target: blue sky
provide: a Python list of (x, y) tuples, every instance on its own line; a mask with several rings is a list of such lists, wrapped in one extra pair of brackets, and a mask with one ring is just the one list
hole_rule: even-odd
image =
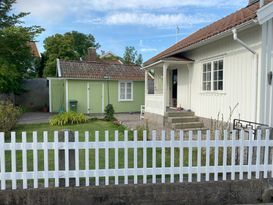
[[(144, 60), (146, 60), (175, 43), (177, 38), (179, 40), (199, 29), (247, 5), (248, 0), (237, 0), (233, 1), (221, 0), (167, 0), (163, 1), (157, 0), (42, 0), (17, 0), (14, 10), (17, 11), (32, 12), (24, 20), (27, 25), (39, 25), (46, 29), (36, 40), (40, 52), (44, 51), (43, 44), (43, 40), (47, 37), (56, 33), (63, 33), (74, 30), (95, 36), (96, 40), (102, 46), (98, 51), (99, 54), (101, 50), (107, 51), (111, 51), (117, 55), (122, 56), (126, 46), (134, 46), (143, 56)], [(176, 35), (178, 25), (180, 32)]]

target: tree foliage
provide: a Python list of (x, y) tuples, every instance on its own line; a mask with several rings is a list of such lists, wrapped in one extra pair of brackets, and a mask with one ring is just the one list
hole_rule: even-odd
[(85, 56), (89, 47), (94, 47), (99, 48), (100, 46), (95, 40), (94, 36), (90, 34), (85, 34), (75, 31), (71, 31), (73, 32), (68, 32), (64, 34), (56, 34), (47, 38), (44, 40), (45, 56), (46, 61), (45, 66), (44, 75), (47, 76), (56, 76), (56, 59), (58, 58), (66, 60), (77, 60), (80, 58)]
[(129, 65), (132, 64), (141, 65), (143, 61), (142, 56), (140, 53), (139, 55), (137, 51), (133, 46), (130, 46), (126, 47), (124, 52), (123, 59), (124, 63)]
[(21, 87), (21, 80), (26, 76), (28, 69), (33, 66), (34, 58), (31, 52), (31, 49), (29, 45), (29, 41), (34, 41), (35, 37), (43, 31), (42, 27), (37, 26), (25, 27), (21, 19), (30, 13), (22, 12), (18, 14), (11, 14), (12, 6), (17, 0), (4, 0), (0, 2), (0, 64), (1, 73), (0, 76), (0, 92), (18, 92)]

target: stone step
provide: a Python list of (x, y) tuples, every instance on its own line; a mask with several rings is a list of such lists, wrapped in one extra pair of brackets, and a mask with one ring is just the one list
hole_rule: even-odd
[(171, 123), (177, 123), (192, 122), (199, 122), (199, 117), (193, 116), (184, 116), (182, 117), (168, 117), (168, 122)]
[(166, 112), (165, 115), (167, 117), (181, 117), (190, 116), (194, 116), (195, 114), (194, 112), (184, 111), (168, 111), (170, 112)]
[(187, 122), (185, 123), (173, 123), (172, 126), (173, 129), (183, 129), (198, 128), (203, 128), (204, 126), (203, 122)]

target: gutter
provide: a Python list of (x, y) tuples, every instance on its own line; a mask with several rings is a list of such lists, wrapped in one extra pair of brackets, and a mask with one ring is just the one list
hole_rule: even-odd
[(255, 86), (254, 97), (255, 95), (254, 109), (254, 113), (255, 113), (254, 117), (254, 121), (257, 122), (257, 115), (258, 109), (257, 105), (258, 99), (258, 72), (259, 54), (244, 42), (240, 39), (238, 37), (237, 30), (235, 27), (233, 30), (232, 28), (233, 35), (233, 39), (236, 41), (249, 51), (254, 55), (254, 63), (253, 61), (255, 72), (255, 83), (254, 81)]

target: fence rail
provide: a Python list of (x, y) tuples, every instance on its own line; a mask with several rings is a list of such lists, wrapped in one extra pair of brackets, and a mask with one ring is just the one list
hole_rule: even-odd
[[(255, 140), (253, 130), (248, 133), (241, 131), (238, 140), (236, 130), (230, 134), (226, 131), (222, 134), (217, 131), (212, 134), (208, 130), (205, 134), (200, 131), (195, 134), (191, 131), (186, 133), (182, 131), (178, 133), (162, 131), (160, 140), (158, 140), (157, 133), (153, 132), (149, 141), (146, 130), (138, 136), (137, 131), (131, 132), (125, 131), (121, 137), (117, 131), (110, 137), (109, 132), (105, 131), (103, 141), (100, 137), (99, 132), (95, 132), (94, 141), (90, 141), (90, 132), (85, 132), (82, 140), (79, 140), (79, 132), (73, 132), (73, 142), (69, 141), (71, 133), (64, 131), (64, 139), (60, 141), (60, 134), (56, 131), (49, 142), (49, 132), (38, 133), (33, 131), (30, 143), (26, 131), (18, 135), (12, 131), (9, 137), (0, 132), (0, 178), (2, 190), (10, 188), (7, 184), (11, 182), (11, 189), (18, 189), (22, 185), (22, 189), (54, 186), (59, 188), (61, 179), (65, 181), (64, 186), (69, 187), (71, 178), (75, 180), (75, 186), (84, 185), (88, 187), (93, 179), (96, 186), (100, 185), (102, 180), (105, 185), (114, 184), (165, 183), (168, 179), (169, 183), (188, 181), (188, 182), (206, 180), (216, 181), (220, 180), (235, 179), (237, 174), (240, 179), (248, 178), (273, 177), (273, 169), (272, 156), (273, 140), (269, 139), (269, 129), (264, 132), (258, 131)], [(33, 186), (28, 182), (33, 180)]]

